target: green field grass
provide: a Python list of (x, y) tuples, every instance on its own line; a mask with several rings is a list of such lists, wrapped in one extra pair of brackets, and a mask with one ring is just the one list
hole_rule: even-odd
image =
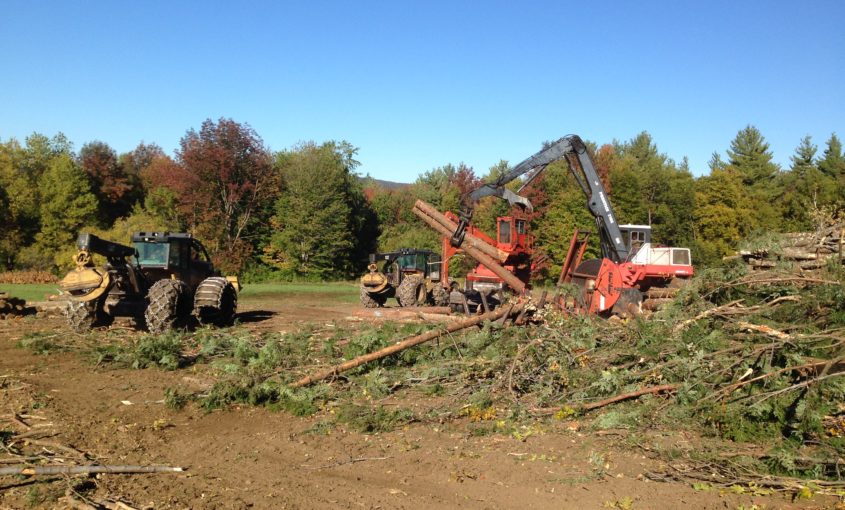
[(357, 283), (349, 282), (330, 282), (326, 283), (267, 283), (245, 284), (240, 294), (241, 297), (247, 300), (251, 298), (261, 298), (274, 295), (293, 294), (329, 294), (336, 298), (346, 302), (357, 302), (359, 299), (359, 288)]
[(11, 296), (16, 297), (30, 301), (42, 301), (46, 300), (46, 296), (52, 294), (58, 294), (58, 284), (0, 284), (0, 292), (8, 293)]
[[(329, 283), (271, 283), (249, 284), (245, 285), (240, 295), (243, 299), (260, 298), (282, 294), (329, 294), (345, 302), (357, 302), (359, 290), (357, 283), (347, 282), (333, 282)], [(47, 294), (58, 294), (58, 286), (54, 284), (0, 284), (0, 292), (5, 292), (12, 296), (24, 299), (28, 301), (44, 301)]]

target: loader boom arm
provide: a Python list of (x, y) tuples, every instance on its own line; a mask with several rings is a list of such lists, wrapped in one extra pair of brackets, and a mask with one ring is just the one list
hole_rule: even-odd
[[(566, 161), (571, 173), (587, 198), (588, 209), (595, 218), (600, 236), (602, 255), (618, 263), (628, 259), (629, 250), (625, 243), (609, 198), (596, 170), (592, 159), (584, 142), (576, 135), (568, 135), (549, 145), (510, 169), (493, 182), (485, 184), (474, 190), (463, 197), (458, 227), (450, 240), (454, 247), (460, 246), (473, 214), (475, 204), (483, 197), (494, 196), (507, 200), (512, 205), (517, 205), (529, 211), (534, 210), (530, 201), (518, 194), (546, 169), (548, 165), (561, 159)], [(523, 175), (528, 175), (516, 194), (504, 186)]]

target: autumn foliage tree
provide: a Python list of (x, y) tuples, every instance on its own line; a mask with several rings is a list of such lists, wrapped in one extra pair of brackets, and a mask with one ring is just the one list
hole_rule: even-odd
[(116, 219), (127, 215), (132, 205), (134, 183), (130, 181), (116, 153), (108, 144), (98, 141), (86, 143), (80, 150), (79, 159), (81, 167), (88, 176), (92, 190), (97, 198), (100, 210), (100, 216), (110, 226)]
[(230, 119), (221, 118), (216, 123), (209, 119), (203, 122), (199, 131), (189, 130), (182, 139), (173, 165), (162, 162), (158, 171), (151, 171), (148, 177), (153, 187), (171, 191), (186, 227), (206, 243), (220, 267), (226, 270), (236, 270), (241, 268), (253, 250), (254, 234), (261, 222), (266, 220), (269, 213), (269, 204), (277, 192), (278, 179), (273, 169), (270, 153), (257, 133), (248, 124), (241, 124)]

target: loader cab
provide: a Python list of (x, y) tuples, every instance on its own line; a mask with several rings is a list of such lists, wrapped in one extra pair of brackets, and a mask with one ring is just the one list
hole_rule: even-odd
[(631, 256), (635, 256), (642, 246), (646, 245), (651, 243), (651, 226), (647, 225), (642, 225), (627, 224), (618, 226), (623, 235), (625, 243)]
[(529, 232), (529, 225), (527, 219), (516, 217), (506, 216), (504, 217), (497, 217), (497, 243), (499, 248), (506, 251), (512, 251), (516, 246), (520, 246), (526, 249), (530, 249), (533, 239)]

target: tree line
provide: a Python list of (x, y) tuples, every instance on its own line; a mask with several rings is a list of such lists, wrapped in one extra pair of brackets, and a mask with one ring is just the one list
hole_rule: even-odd
[[(171, 156), (154, 144), (141, 143), (133, 150), (120, 155), (103, 141), (88, 142), (77, 151), (64, 135), (31, 134), (22, 143), (14, 139), (0, 141), (0, 262), (7, 269), (39, 269), (59, 273), (71, 267), (77, 233), (87, 230), (125, 244), (131, 232), (156, 230), (189, 231), (205, 243), (219, 267), (252, 279), (348, 279), (364, 270), (368, 253), (406, 247), (440, 249), (439, 237), (410, 212), (414, 201), (421, 198), (443, 211), (458, 211), (461, 195), (508, 170), (508, 162), (501, 161), (480, 175), (464, 164), (448, 164), (423, 172), (407, 186), (387, 186), (358, 174), (357, 148), (345, 141), (307, 142), (275, 153), (249, 125), (222, 118), (188, 130)], [(740, 241), (756, 231), (796, 231), (813, 229), (814, 223), (839, 212), (845, 205), (845, 158), (840, 140), (832, 133), (821, 152), (808, 135), (799, 142), (788, 169), (775, 164), (768, 144), (756, 126), (741, 128), (723, 155), (714, 151), (706, 176), (694, 177), (685, 158), (678, 163), (659, 151), (653, 138), (645, 131), (628, 141), (590, 145), (597, 168), (611, 197), (621, 223), (652, 224), (655, 239), (666, 245), (691, 247), (696, 265), (709, 265), (735, 250)], [(562, 161), (553, 164), (524, 191), (536, 208), (529, 218), (545, 263), (540, 272), (552, 278), (563, 260), (573, 228), (590, 229), (593, 224), (582, 193)], [(494, 235), (496, 217), (509, 214), (506, 202), (486, 198), (476, 208), (474, 223)]]

